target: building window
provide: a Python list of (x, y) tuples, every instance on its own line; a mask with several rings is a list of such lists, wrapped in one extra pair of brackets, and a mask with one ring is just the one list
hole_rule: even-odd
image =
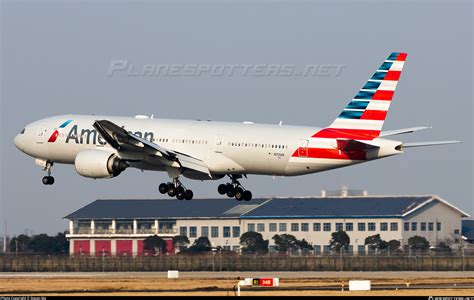
[(321, 223), (313, 223), (313, 231), (321, 231)]
[(358, 248), (358, 254), (361, 255), (365, 255), (365, 245), (359, 245)]
[(291, 230), (292, 232), (296, 232), (299, 231), (299, 223), (291, 223)]
[(232, 234), (233, 232), (233, 237), (240, 237), (240, 227), (238, 226), (233, 226), (232, 231), (233, 231)]
[(381, 223), (380, 224), (380, 230), (383, 231), (388, 231), (388, 224), (387, 222), (383, 222)]
[(231, 246), (223, 246), (223, 250), (226, 251), (230, 251), (231, 250)]
[(437, 231), (441, 231), (441, 222), (437, 222)]
[(250, 232), (254, 232), (255, 230), (255, 224), (253, 223), (249, 223), (248, 226), (248, 230), (246, 231)]
[(232, 246), (232, 250), (237, 252), (238, 251), (240, 250), (240, 246), (238, 245), (234, 246)]
[(211, 237), (213, 238), (217, 238), (219, 235), (219, 227), (215, 226), (212, 226), (211, 229)]
[(263, 223), (258, 223), (257, 226), (257, 232), (264, 232), (265, 230), (265, 224)]
[(301, 226), (301, 231), (305, 231), (305, 232), (309, 231), (309, 224), (307, 223), (302, 223)]
[(426, 222), (421, 222), (420, 225), (420, 230), (422, 231), (426, 231)]
[(394, 222), (390, 223), (390, 231), (398, 231), (398, 224), (397, 222)]
[(417, 222), (412, 222), (411, 225), (411, 230), (413, 231), (417, 231)]
[(229, 238), (230, 236), (230, 226), (224, 226), (223, 229), (223, 237), (225, 238)]
[(343, 223), (336, 223), (335, 228), (336, 231), (343, 231)]
[(315, 245), (314, 248), (314, 254), (319, 255), (321, 254), (321, 246), (319, 245)]
[(429, 231), (433, 231), (434, 229), (434, 223), (433, 222), (429, 222), (428, 225), (428, 229)]
[(279, 223), (279, 231), (282, 232), (286, 232), (287, 230), (287, 224), (285, 223)]
[(404, 222), (404, 231), (409, 231), (409, 222)]
[(209, 227), (207, 226), (202, 226), (201, 229), (201, 237), (209, 237)]
[(323, 226), (323, 230), (326, 231), (331, 231), (331, 223), (324, 223)]
[(270, 223), (269, 226), (269, 231), (272, 232), (276, 232), (277, 230), (277, 224), (275, 223)]
[(193, 226), (192, 226), (190, 227), (189, 228), (189, 236), (193, 238), (197, 237), (197, 227)]
[(179, 231), (181, 236), (187, 236), (187, 227), (180, 227), (180, 231)]
[(366, 223), (358, 223), (358, 231), (365, 231), (366, 229)]
[(323, 251), (325, 254), (329, 254), (331, 252), (330, 245), (324, 245), (323, 247)]
[(376, 223), (372, 222), (369, 222), (368, 225), (368, 231), (375, 231), (376, 229)]
[(345, 230), (348, 231), (353, 231), (353, 223), (346, 223), (345, 226)]

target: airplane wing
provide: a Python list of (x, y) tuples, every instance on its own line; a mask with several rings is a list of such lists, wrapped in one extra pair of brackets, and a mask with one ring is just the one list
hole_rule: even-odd
[(180, 152), (174, 151), (163, 147), (129, 132), (123, 128), (108, 120), (98, 120), (92, 125), (107, 143), (108, 143), (114, 148), (121, 151), (152, 154), (163, 158), (171, 164), (174, 162), (178, 163), (180, 167), (190, 169), (210, 175), (210, 172), (206, 164), (201, 160)]
[(400, 129), (394, 130), (381, 132), (379, 136), (382, 137), (396, 135), (400, 134), (411, 133), (420, 130), (428, 129), (432, 127), (413, 127), (411, 128)]

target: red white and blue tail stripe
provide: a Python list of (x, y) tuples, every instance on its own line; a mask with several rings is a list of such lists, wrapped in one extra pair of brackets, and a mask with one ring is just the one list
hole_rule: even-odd
[(388, 57), (375, 73), (359, 91), (332, 124), (328, 127), (316, 133), (313, 137), (318, 138), (344, 138), (362, 140), (371, 140), (379, 136), (384, 122), (407, 56), (407, 53), (393, 52)]

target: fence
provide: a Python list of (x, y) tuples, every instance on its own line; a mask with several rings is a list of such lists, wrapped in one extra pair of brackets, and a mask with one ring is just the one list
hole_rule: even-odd
[(151, 271), (166, 271), (170, 269), (184, 271), (474, 271), (474, 256), (301, 256), (297, 257), (281, 256), (257, 256), (209, 254), (211, 255), (189, 256), (180, 255), (172, 256), (123, 257), (50, 256), (28, 255), (6, 255), (0, 256), (0, 272), (104, 272)]

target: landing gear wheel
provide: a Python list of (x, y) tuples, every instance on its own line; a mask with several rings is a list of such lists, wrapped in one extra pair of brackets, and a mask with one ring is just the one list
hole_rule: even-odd
[(172, 184), (170, 187), (169, 185), (168, 196), (172, 197), (176, 196), (177, 192), (176, 186), (175, 188)]
[(228, 190), (228, 188), (226, 184), (220, 184), (218, 187), (218, 193), (222, 195), (226, 194)]
[(184, 194), (184, 199), (187, 200), (191, 200), (193, 198), (193, 194), (192, 190), (186, 190)]
[(45, 185), (50, 185), (54, 184), (54, 177), (50, 176), (44, 176), (42, 179), (42, 183)]
[(240, 201), (243, 200), (243, 189), (241, 187), (237, 187), (235, 190), (235, 195), (234, 195), (236, 199), (236, 200)]
[(179, 191), (176, 195), (176, 198), (179, 200), (183, 200), (185, 197), (185, 193), (183, 191)]
[(227, 192), (226, 195), (230, 198), (234, 197), (235, 195), (235, 190), (232, 186)]
[(243, 192), (243, 200), (248, 201), (250, 201), (252, 198), (252, 193), (248, 190), (247, 190)]
[(165, 183), (163, 183), (159, 185), (159, 192), (162, 194), (166, 194), (169, 190), (169, 185)]

